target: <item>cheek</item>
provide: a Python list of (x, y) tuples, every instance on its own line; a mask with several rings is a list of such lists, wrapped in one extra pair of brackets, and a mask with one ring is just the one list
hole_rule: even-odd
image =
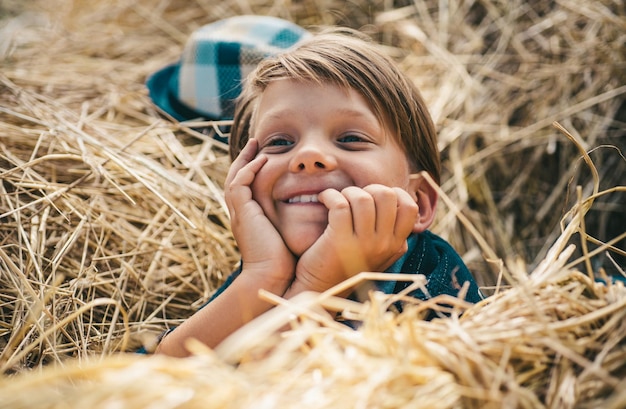
[[(362, 167), (356, 167), (360, 170), (357, 174), (353, 174), (353, 178), (358, 186), (363, 187), (370, 184), (379, 184), (391, 187), (399, 187), (405, 190), (407, 190), (409, 186), (410, 174), (408, 167), (399, 165), (397, 166), (377, 166), (372, 168), (366, 169)], [(381, 162), (373, 162), (377, 164)]]
[(410, 183), (411, 167), (407, 160), (403, 155), (395, 160), (396, 166), (389, 170), (389, 176), (391, 181), (394, 186), (400, 187), (406, 190), (409, 188)]

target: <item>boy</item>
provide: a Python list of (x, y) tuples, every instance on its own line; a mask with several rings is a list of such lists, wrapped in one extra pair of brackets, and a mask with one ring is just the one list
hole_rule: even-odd
[[(161, 341), (157, 352), (178, 356), (189, 355), (183, 344), (191, 336), (213, 348), (242, 325), (273, 307), (256, 295), (261, 288), (288, 299), (303, 291), (323, 291), (362, 271), (380, 271), (424, 274), (428, 280), (428, 295), (448, 294), (456, 296), (465, 282), (469, 284), (466, 301), (480, 301), (479, 291), (469, 271), (447, 242), (427, 231), (435, 216), (437, 193), (423, 178), (411, 176), (425, 170), (439, 183), (440, 166), (434, 126), (418, 91), (393, 63), (358, 32), (344, 29), (321, 32), (286, 52), (264, 60), (248, 78), (237, 105), (230, 142), (232, 165), (225, 182), (225, 197), (230, 213), (233, 233), (242, 255), (241, 267), (204, 307)], [(390, 294), (404, 289), (402, 282), (380, 282), (378, 289)], [(418, 290), (414, 296), (424, 299), (427, 295)]]

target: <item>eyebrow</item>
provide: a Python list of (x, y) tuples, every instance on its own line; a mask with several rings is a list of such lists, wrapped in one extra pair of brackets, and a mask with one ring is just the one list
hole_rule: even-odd
[(372, 112), (368, 112), (368, 115), (364, 114), (363, 112), (359, 110), (355, 110), (348, 108), (343, 108), (336, 111), (335, 112), (339, 114), (355, 117), (371, 117), (377, 120), (376, 115)]
[[(333, 111), (334, 114), (356, 118), (366, 118), (366, 119), (370, 116), (359, 110), (348, 108), (342, 108), (337, 110)], [(275, 119), (281, 119), (287, 117), (291, 117), (300, 110), (294, 110), (290, 108), (288, 108), (278, 111), (270, 111), (266, 116), (266, 118)], [(370, 112), (372, 118), (378, 123), (378, 119), (374, 113)]]

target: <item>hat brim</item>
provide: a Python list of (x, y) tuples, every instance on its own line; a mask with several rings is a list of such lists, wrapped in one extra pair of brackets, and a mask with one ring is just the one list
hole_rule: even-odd
[(178, 74), (180, 63), (174, 63), (163, 68), (150, 75), (146, 80), (146, 85), (148, 89), (150, 98), (159, 109), (173, 118), (178, 121), (187, 121), (201, 118), (203, 119), (214, 120), (206, 115), (190, 108), (182, 103), (176, 98), (178, 87)]

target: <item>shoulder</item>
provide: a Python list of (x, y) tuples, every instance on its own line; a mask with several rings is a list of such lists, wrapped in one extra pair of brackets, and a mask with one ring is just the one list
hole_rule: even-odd
[(425, 275), (428, 281), (426, 287), (431, 297), (442, 294), (456, 296), (465, 283), (469, 284), (469, 289), (466, 300), (472, 302), (478, 302), (481, 298), (477, 285), (471, 273), (456, 251), (445, 239), (427, 230), (414, 236), (415, 241), (402, 267), (403, 272), (412, 272)]

